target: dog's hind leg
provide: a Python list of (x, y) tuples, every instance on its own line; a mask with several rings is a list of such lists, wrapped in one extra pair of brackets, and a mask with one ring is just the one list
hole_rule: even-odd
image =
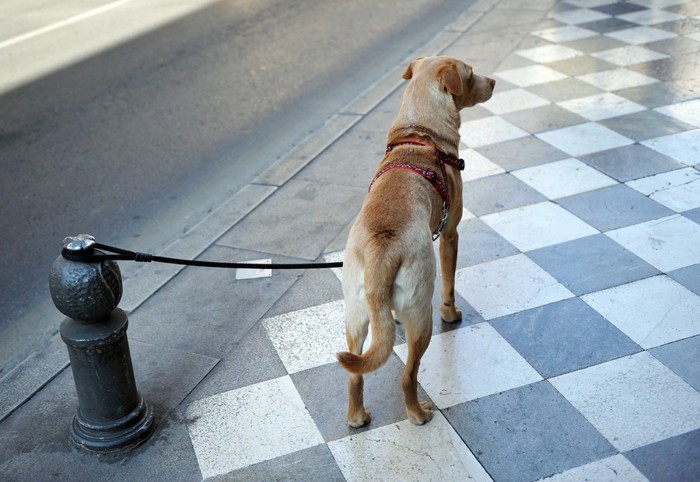
[[(364, 384), (364, 380), (361, 374), (350, 373), (348, 383), (348, 393), (349, 397), (348, 406), (347, 419), (349, 425), (356, 428), (361, 427), (370, 422), (371, 417), (369, 412), (365, 409), (363, 400)], [(350, 352), (358, 355), (362, 354), (362, 350), (368, 331), (368, 320), (364, 323), (353, 326), (348, 325), (346, 328), (346, 336), (348, 347)], [(353, 316), (348, 312), (346, 316)]]
[(431, 402), (419, 402), (417, 393), (418, 385), (417, 380), (421, 358), (427, 349), (432, 335), (432, 309), (431, 309), (426, 320), (417, 325), (412, 322), (406, 326), (406, 332), (408, 348), (408, 354), (402, 382), (402, 384), (408, 417), (411, 423), (421, 425), (431, 420), (433, 415)]

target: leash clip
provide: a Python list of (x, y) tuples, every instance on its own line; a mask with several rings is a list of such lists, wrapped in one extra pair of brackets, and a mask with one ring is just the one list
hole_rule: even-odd
[(443, 202), (443, 214), (440, 222), (435, 230), (432, 235), (432, 240), (435, 241), (439, 238), (447, 222), (448, 218), (448, 210), (446, 202)]

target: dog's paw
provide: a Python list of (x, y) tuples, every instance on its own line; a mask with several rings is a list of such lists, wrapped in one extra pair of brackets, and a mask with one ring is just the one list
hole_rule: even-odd
[(371, 416), (370, 412), (366, 411), (362, 415), (352, 418), (348, 418), (348, 425), (354, 428), (359, 428), (363, 426), (368, 424), (371, 420)]
[(441, 321), (449, 323), (454, 323), (462, 321), (462, 311), (454, 305), (443, 304), (440, 309), (441, 317)]
[(422, 425), (430, 421), (433, 417), (432, 402), (421, 402), (421, 411), (419, 415), (416, 415), (409, 412), (408, 417), (410, 422), (415, 425)]

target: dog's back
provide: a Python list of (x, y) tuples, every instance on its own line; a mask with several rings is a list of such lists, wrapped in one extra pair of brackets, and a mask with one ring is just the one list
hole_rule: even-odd
[(365, 339), (367, 323), (371, 320), (373, 344), (364, 356), (352, 353), (339, 353), (339, 361), (344, 368), (355, 373), (365, 373), (375, 370), (385, 363), (392, 351), (395, 335), (395, 323), (391, 310), (402, 323), (414, 323), (425, 318), (426, 310), (431, 311), (430, 302), (434, 288), (435, 272), (435, 258), (430, 230), (430, 220), (433, 214), (427, 207), (432, 204), (425, 197), (431, 194), (424, 189), (412, 187), (410, 182), (402, 182), (401, 176), (416, 176), (408, 172), (395, 171), (386, 175), (386, 179), (380, 179), (372, 188), (372, 196), (367, 197), (359, 215), (351, 230), (345, 256), (342, 282), (346, 308), (347, 329)]

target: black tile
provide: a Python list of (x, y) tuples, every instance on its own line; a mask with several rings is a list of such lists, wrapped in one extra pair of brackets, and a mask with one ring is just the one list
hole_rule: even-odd
[(593, 10), (610, 15), (616, 16), (648, 9), (643, 6), (625, 2), (621, 2), (619, 3), (613, 3), (596, 7), (590, 8)]
[(537, 383), (458, 405), (444, 410), (444, 414), (483, 466), (496, 481), (530, 481), (542, 478), (613, 455), (617, 452), (594, 427), (547, 381)]
[(547, 163), (568, 158), (567, 154), (555, 148), (549, 144), (533, 136), (522, 138), (478, 148), (475, 150), (490, 160), (509, 172), (519, 169)]
[(598, 35), (563, 43), (561, 44), (589, 54), (613, 49), (628, 46), (628, 43), (602, 35)]
[(675, 80), (681, 78), (689, 78), (698, 77), (700, 70), (700, 57), (697, 52), (682, 54), (676, 54), (671, 57), (635, 65), (628, 67), (630, 70), (638, 72), (662, 81), (666, 81)]
[(463, 197), (464, 207), (477, 216), (485, 215), (546, 200), (544, 196), (510, 174), (501, 174), (464, 183), (464, 192)]
[(573, 298), (492, 320), (490, 324), (546, 379), (581, 369), (641, 351), (640, 347), (589, 306), (578, 298)]
[(647, 110), (631, 114), (599, 121), (599, 123), (625, 136), (638, 142), (694, 129), (694, 127), (681, 121), (652, 110)]
[(500, 116), (511, 123), (532, 134), (567, 127), (584, 123), (585, 119), (563, 108), (556, 105), (545, 106), (508, 113)]
[(697, 208), (692, 210), (684, 212), (683, 214), (686, 218), (690, 219), (699, 224), (700, 224), (700, 208)]
[(574, 78), (567, 78), (557, 81), (528, 87), (529, 91), (552, 102), (557, 102), (604, 93), (604, 91), (590, 84)]
[(638, 27), (638, 24), (617, 18), (609, 18), (577, 25), (580, 27), (603, 34), (615, 31), (631, 28)]
[(687, 35), (700, 32), (700, 19), (688, 17), (654, 25), (655, 28), (675, 33), (679, 35)]
[(587, 55), (550, 63), (546, 65), (572, 77), (586, 74), (599, 72), (616, 68), (617, 66), (613, 64), (597, 58)]
[(460, 237), (461, 245), (467, 249), (459, 249), (457, 265), (462, 268), (491, 261), (513, 255), (518, 254), (519, 250), (502, 237), (485, 223), (477, 218), (462, 221), (458, 230)]
[(526, 255), (576, 295), (581, 295), (628, 283), (653, 276), (659, 273), (656, 269), (603, 234), (588, 237), (528, 252)]
[(684, 482), (696, 481), (700, 472), (700, 429), (692, 432), (674, 437), (646, 446), (633, 450), (624, 454), (650, 482)]
[[(347, 423), (346, 417), (348, 398), (347, 386), (348, 374), (337, 362), (290, 375), (306, 407), (323, 437), (328, 442), (407, 419), (406, 411), (401, 382), (405, 366), (396, 355), (392, 354), (387, 363), (376, 371), (364, 376), (364, 397), (365, 407), (370, 413), (372, 418), (369, 424), (360, 428), (352, 428)], [(420, 387), (418, 396), (422, 402), (431, 400)]]
[(556, 200), (560, 205), (600, 231), (604, 232), (676, 214), (673, 211), (630, 188), (624, 185), (617, 185)]
[[(698, 264), (679, 269), (668, 273), (669, 276), (699, 296), (700, 296), (700, 264)], [(698, 388), (699, 392), (700, 388)]]
[(700, 335), (689, 338), (655, 348), (649, 350), (654, 356), (673, 371), (696, 390), (700, 391), (700, 372), (696, 363), (700, 360)]
[(631, 145), (579, 157), (581, 161), (622, 182), (649, 176), (681, 168), (683, 165), (668, 157), (639, 144)]
[(257, 482), (305, 480), (310, 481), (316, 480), (344, 482), (344, 477), (328, 447), (325, 444), (296, 452), (246, 467), (227, 474), (207, 479), (210, 482), (233, 482), (237, 481), (246, 482)]

